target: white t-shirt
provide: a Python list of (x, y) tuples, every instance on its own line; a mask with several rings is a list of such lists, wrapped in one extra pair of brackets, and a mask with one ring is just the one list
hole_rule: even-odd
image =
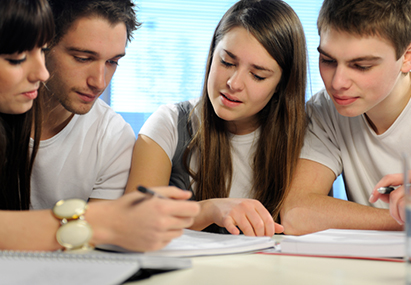
[[(62, 131), (52, 138), (42, 141), (34, 164), (31, 182), (31, 209), (42, 209), (51, 208), (59, 199), (78, 198), (86, 200), (90, 198), (107, 199), (117, 199), (123, 194), (128, 178), (131, 163), (132, 151), (135, 140), (135, 135), (130, 125), (124, 121), (121, 115), (117, 114), (102, 100), (98, 99), (91, 110), (86, 115), (74, 115), (70, 122)], [(30, 146), (34, 143), (31, 139)]]
[[(259, 129), (247, 135), (232, 135), (231, 140), (232, 149), (231, 151), (233, 167), (233, 179), (229, 197), (234, 198), (251, 198), (250, 189), (251, 191), (253, 177), (252, 164), (257, 142), (259, 137)], [(139, 134), (147, 136), (153, 140), (165, 151), (169, 158), (171, 163), (178, 143), (178, 119), (179, 111), (175, 104), (162, 105), (156, 112), (151, 115), (141, 129)], [(193, 156), (190, 162), (190, 168), (196, 170), (197, 166)], [(198, 99), (189, 101), (194, 106), (198, 101)], [(195, 114), (198, 118), (197, 108)], [(195, 133), (195, 125), (193, 130)], [(195, 193), (195, 184), (194, 191)]]
[(409, 129), (411, 118), (411, 107), (409, 102), (403, 111), (387, 131), (378, 136), (369, 125), (364, 115), (353, 117), (346, 117), (339, 114), (326, 91), (322, 90), (311, 98), (307, 103), (307, 110), (312, 122), (307, 133), (302, 151), (301, 158), (312, 160), (322, 164), (331, 169), (337, 177), (342, 172), (347, 193), (348, 200), (365, 205), (388, 209), (388, 204), (380, 201), (372, 205), (368, 201), (369, 197), (377, 182), (384, 176), (388, 174), (403, 172), (402, 161), (402, 153), (406, 153), (411, 157), (411, 133)]

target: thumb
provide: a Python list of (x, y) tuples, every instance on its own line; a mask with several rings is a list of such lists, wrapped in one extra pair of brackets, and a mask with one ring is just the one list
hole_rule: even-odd
[(282, 225), (275, 223), (275, 233), (280, 233), (284, 232), (284, 227)]

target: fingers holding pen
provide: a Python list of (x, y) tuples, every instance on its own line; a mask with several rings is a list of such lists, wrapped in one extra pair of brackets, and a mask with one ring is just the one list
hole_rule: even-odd
[(390, 199), (390, 197), (389, 192), (384, 192), (387, 194), (381, 193), (380, 194), (379, 189), (385, 188), (387, 189), (391, 187), (397, 188), (395, 187), (401, 185), (402, 186), (404, 177), (403, 174), (399, 173), (397, 174), (393, 174), (385, 175), (376, 185), (373, 190), (369, 199), (369, 202), (374, 203), (379, 199), (383, 201), (384, 202), (389, 203)]
[(404, 186), (401, 186), (396, 189), (389, 194), (389, 203), (390, 213), (393, 218), (401, 225), (403, 225), (405, 221), (405, 199)]
[[(389, 203), (389, 207), (390, 215), (401, 225), (403, 225), (405, 220), (405, 188), (403, 184), (404, 182), (404, 176), (401, 172), (397, 174), (390, 174), (385, 176), (378, 182), (373, 190), (372, 194), (369, 199), (370, 203), (374, 203), (378, 200)], [(384, 192), (383, 190), (389, 190)]]

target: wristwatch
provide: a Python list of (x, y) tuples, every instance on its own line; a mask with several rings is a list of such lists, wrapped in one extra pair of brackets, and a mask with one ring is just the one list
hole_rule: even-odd
[(87, 203), (81, 199), (69, 199), (57, 201), (52, 210), (54, 216), (60, 220), (61, 225), (56, 234), (57, 241), (67, 250), (82, 249), (91, 249), (94, 247), (89, 244), (89, 242), (92, 236), (92, 229), (88, 222), (84, 218), (84, 214), (88, 207)]

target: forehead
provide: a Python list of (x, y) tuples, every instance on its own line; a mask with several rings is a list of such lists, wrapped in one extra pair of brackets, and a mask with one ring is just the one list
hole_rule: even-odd
[(239, 60), (246, 60), (253, 64), (261, 65), (278, 64), (275, 60), (255, 37), (243, 27), (235, 27), (226, 33), (218, 44), (216, 50), (224, 49), (232, 53), (237, 56)]
[(320, 42), (319, 49), (328, 55), (336, 59), (340, 59), (351, 60), (357, 58), (369, 57), (394, 58), (395, 60), (395, 50), (393, 45), (386, 39), (377, 35), (371, 36), (361, 36), (342, 31), (338, 31), (332, 28), (330, 28), (322, 31), (320, 35)]
[(127, 40), (127, 33), (125, 24), (121, 22), (112, 25), (108, 20), (100, 17), (82, 17), (73, 22), (73, 23), (66, 33), (61, 39), (57, 46), (63, 46), (66, 48), (74, 47), (77, 49), (86, 50), (105, 55), (125, 53), (125, 48)]

